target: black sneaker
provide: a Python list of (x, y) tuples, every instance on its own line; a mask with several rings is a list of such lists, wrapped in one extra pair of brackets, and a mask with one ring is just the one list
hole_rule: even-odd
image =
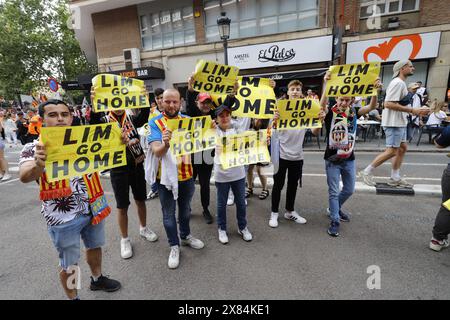
[(346, 213), (345, 213), (341, 210), (339, 211), (340, 221), (343, 222), (350, 222), (350, 214)]
[(208, 224), (212, 224), (213, 222), (213, 218), (210, 213), (208, 209), (204, 209), (203, 211), (203, 215), (206, 223)]
[(339, 236), (339, 223), (337, 222), (332, 221), (329, 228), (328, 228), (327, 232), (330, 236), (337, 237)]
[(121, 284), (117, 281), (101, 275), (98, 279), (97, 281), (94, 281), (92, 277), (91, 278), (90, 290), (94, 291), (98, 291), (113, 292), (118, 290), (121, 288)]

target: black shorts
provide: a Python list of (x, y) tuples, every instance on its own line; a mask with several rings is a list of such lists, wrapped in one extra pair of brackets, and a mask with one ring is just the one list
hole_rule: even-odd
[(130, 204), (129, 197), (129, 192), (130, 186), (135, 200), (141, 201), (145, 201), (147, 193), (146, 188), (145, 173), (144, 168), (142, 163), (135, 167), (127, 166), (125, 171), (121, 169), (117, 170), (112, 169), (110, 172), (111, 182), (113, 189), (116, 201), (116, 205), (118, 209), (124, 209), (128, 208)]

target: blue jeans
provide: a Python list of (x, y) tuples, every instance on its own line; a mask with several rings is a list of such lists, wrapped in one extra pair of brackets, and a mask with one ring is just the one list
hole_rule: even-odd
[(237, 218), (239, 230), (245, 229), (247, 225), (246, 215), (245, 194), (245, 178), (239, 180), (231, 182), (222, 183), (216, 182), (217, 194), (217, 217), (218, 227), (222, 230), (226, 231), (226, 211), (228, 195), (230, 188), (231, 188), (234, 195), (237, 209)]
[(178, 201), (178, 215), (180, 234), (180, 238), (185, 239), (190, 233), (190, 229), (189, 224), (191, 212), (191, 202), (195, 189), (195, 187), (193, 179), (178, 182), (178, 197), (177, 201), (174, 200), (172, 191), (169, 191), (165, 186), (158, 183), (158, 190), (160, 202), (162, 207), (163, 219), (163, 223), (168, 239), (170, 246), (180, 245), (180, 241), (178, 235), (177, 224), (175, 215), (176, 213), (176, 204)]
[(66, 223), (54, 226), (48, 226), (48, 232), (54, 245), (58, 252), (60, 261), (59, 264), (63, 270), (67, 270), (70, 266), (78, 264), (80, 257), (80, 237), (83, 241), (86, 249), (95, 249), (104, 246), (105, 242), (104, 220), (96, 225), (91, 225), (92, 215), (81, 215)]
[(153, 193), (157, 192), (158, 188), (158, 184), (156, 182), (151, 185), (151, 190)]
[[(356, 173), (355, 162), (354, 160), (344, 161), (340, 163), (334, 163), (326, 160), (326, 169), (329, 199), (330, 216), (333, 221), (339, 223), (340, 219), (339, 212), (342, 206), (349, 197), (353, 194), (355, 187)], [(342, 190), (340, 190), (340, 177), (342, 177), (343, 186)]]

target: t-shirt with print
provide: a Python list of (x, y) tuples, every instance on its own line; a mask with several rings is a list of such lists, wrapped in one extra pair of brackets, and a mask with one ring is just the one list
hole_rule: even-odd
[[(68, 222), (82, 215), (91, 215), (89, 204), (88, 192), (83, 177), (76, 177), (71, 179), (70, 180), (70, 187), (73, 193), (68, 197), (63, 197), (50, 200), (46, 200), (42, 201), (41, 213), (46, 221), (47, 225), (52, 226), (60, 225)], [(34, 142), (26, 144), (22, 149), (19, 162), (19, 166), (28, 161), (35, 161), (34, 157), (36, 149), (36, 144), (38, 140), (35, 140)]]
[[(149, 145), (153, 142), (157, 141), (160, 142), (162, 141), (162, 134), (165, 129), (166, 131), (168, 117), (163, 113), (153, 118), (149, 122), (149, 131), (147, 140)], [(186, 155), (181, 157), (181, 161), (177, 158), (178, 181), (186, 181), (192, 178), (193, 174), (193, 170), (190, 155)], [(174, 119), (188, 118), (189, 117), (184, 115), (180, 114)], [(161, 175), (160, 174), (161, 166), (159, 166), (157, 179), (159, 179)], [(170, 149), (167, 151), (170, 152)]]
[(305, 128), (301, 130), (280, 130), (278, 135), (280, 144), (280, 158), (284, 160), (293, 161), (299, 161), (304, 159), (303, 144), (304, 139), (306, 131)]
[[(217, 157), (216, 155), (214, 159), (214, 177), (216, 182), (221, 183), (231, 182), (240, 180), (245, 178), (245, 166), (238, 166), (230, 168), (225, 170), (220, 163), (220, 157), (218, 154), (217, 149), (216, 151)], [(216, 130), (218, 138), (225, 136), (236, 134), (240, 133), (244, 131), (234, 125), (231, 126), (233, 127), (226, 131), (222, 131), (218, 126)]]
[(327, 145), (324, 156), (325, 160), (334, 162), (338, 162), (350, 160), (354, 160), (355, 158), (353, 150), (354, 149), (358, 115), (357, 114), (360, 108), (352, 106), (343, 113), (338, 111), (335, 104), (330, 103), (327, 114), (324, 121), (327, 135)]
[[(398, 102), (404, 98), (408, 93), (407, 87), (405, 82), (401, 79), (397, 77), (390, 82), (386, 90), (385, 102)], [(407, 127), (407, 113), (386, 108), (383, 109), (382, 116), (382, 127)]]

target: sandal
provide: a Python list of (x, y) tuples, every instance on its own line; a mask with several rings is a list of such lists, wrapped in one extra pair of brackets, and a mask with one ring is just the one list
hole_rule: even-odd
[(260, 195), (259, 194), (259, 199), (263, 200), (266, 199), (269, 195), (269, 190), (263, 189)]
[(252, 194), (253, 196), (253, 188), (246, 188), (245, 197), (245, 198), (249, 198)]

